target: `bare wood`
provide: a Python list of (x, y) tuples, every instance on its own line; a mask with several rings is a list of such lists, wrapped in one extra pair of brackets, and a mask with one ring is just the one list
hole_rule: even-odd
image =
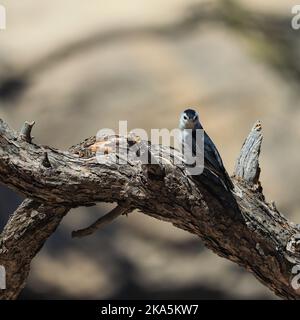
[(35, 123), (35, 121), (30, 122), (26, 121), (25, 122), (22, 127), (19, 136), (19, 138), (29, 143), (31, 143), (33, 138), (31, 135), (31, 132), (33, 127)]
[(129, 209), (126, 207), (122, 207), (124, 206), (117, 205), (114, 209), (97, 220), (91, 225), (88, 227), (83, 229), (77, 230), (72, 232), (72, 237), (75, 238), (81, 238), (92, 234), (102, 227), (106, 226), (121, 215), (125, 214)]
[(262, 139), (263, 141), (262, 128), (261, 121), (257, 121), (254, 126), (244, 143), (241, 151), (236, 163), (235, 170), (234, 174), (236, 178), (241, 179), (245, 181), (250, 184), (259, 184), (260, 169), (259, 164), (259, 157), (261, 149)]
[[(17, 140), (17, 134), (0, 120), (0, 179), (2, 183), (32, 199), (32, 203), (45, 203), (36, 207), (35, 211), (45, 213), (46, 219), (42, 229), (48, 232), (42, 232), (38, 220), (33, 220), (30, 227), (26, 227), (28, 215), (25, 202), (24, 208), (16, 211), (1, 234), (0, 247), (1, 252), (0, 263), (6, 263), (9, 273), (18, 275), (13, 277), (5, 294), (4, 298), (15, 298), (23, 286), (28, 273), (30, 262), (47, 237), (54, 231), (60, 220), (70, 207), (85, 206), (101, 201), (121, 203), (125, 202), (132, 209), (138, 209), (143, 213), (159, 219), (171, 222), (177, 227), (199, 236), (207, 247), (219, 255), (239, 264), (251, 272), (264, 284), (280, 296), (289, 299), (299, 299), (300, 293), (291, 287), (292, 269), (295, 265), (300, 263), (297, 226), (290, 222), (273, 205), (266, 202), (259, 186), (259, 171), (258, 159), (262, 137), (260, 126), (254, 126), (241, 151), (233, 180), (235, 188), (233, 193), (226, 190), (209, 170), (205, 169), (203, 175), (196, 177), (188, 176), (183, 166), (174, 166), (174, 158), (181, 155), (175, 150), (157, 145), (151, 145), (150, 154), (161, 161), (159, 170), (153, 170), (152, 166), (145, 166), (138, 160), (131, 159), (128, 164), (119, 164), (115, 162), (116, 154), (104, 155), (101, 164), (97, 162), (95, 155), (90, 152), (91, 147), (95, 142), (95, 138), (88, 139), (66, 152), (47, 147), (48, 157), (51, 161), (51, 168), (46, 168), (41, 164), (45, 151), (44, 147)], [(17, 243), (11, 236), (19, 227), (19, 216), (23, 216), (22, 224), (23, 228)], [(117, 139), (121, 142), (129, 143), (126, 137), (111, 136), (106, 139), (112, 142)], [(26, 251), (26, 268), (22, 266), (22, 250)], [(10, 244), (8, 252), (4, 249)], [(62, 212), (57, 214), (60, 207)], [(89, 149), (87, 153), (83, 151)]]

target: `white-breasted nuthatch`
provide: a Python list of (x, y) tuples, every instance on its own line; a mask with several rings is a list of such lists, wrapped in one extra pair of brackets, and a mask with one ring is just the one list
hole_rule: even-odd
[[(223, 164), (222, 160), (218, 151), (216, 147), (206, 132), (204, 131), (199, 119), (199, 114), (195, 110), (191, 109), (187, 109), (181, 113), (179, 124), (179, 128), (181, 131), (181, 142), (183, 147), (188, 144), (192, 144), (189, 149), (193, 152), (193, 156), (197, 156), (196, 150), (201, 150), (200, 143), (204, 143), (204, 148), (202, 148), (204, 152), (204, 169), (208, 170), (216, 176), (221, 182), (225, 188), (229, 190), (234, 188), (233, 184)], [(203, 140), (199, 139), (198, 140), (197, 129), (203, 130), (204, 138)]]

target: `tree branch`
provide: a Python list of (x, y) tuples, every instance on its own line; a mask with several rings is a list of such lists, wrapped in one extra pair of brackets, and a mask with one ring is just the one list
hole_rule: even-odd
[[(24, 284), (28, 274), (30, 262), (70, 208), (80, 206), (88, 206), (101, 201), (124, 204), (131, 209), (138, 209), (145, 214), (172, 223), (177, 227), (199, 236), (207, 247), (219, 255), (239, 264), (251, 272), (264, 284), (281, 297), (295, 299), (300, 298), (300, 292), (291, 287), (292, 269), (296, 264), (300, 264), (298, 240), (297, 235), (299, 230), (280, 213), (273, 204), (269, 204), (265, 201), (259, 182), (259, 170), (258, 159), (262, 138), (260, 125), (254, 126), (241, 151), (233, 179), (234, 193), (228, 191), (218, 183), (218, 179), (206, 168), (201, 176), (188, 176), (183, 166), (174, 165), (174, 157), (182, 157), (176, 150), (158, 145), (152, 145), (129, 138), (114, 136), (105, 137), (105, 144), (117, 142), (128, 147), (135, 145), (145, 149), (145, 144), (153, 157), (160, 160), (159, 169), (154, 169), (153, 165), (144, 165), (137, 159), (132, 159), (126, 164), (117, 163), (115, 153), (104, 154), (100, 159), (94, 155), (98, 145), (93, 137), (74, 147), (67, 152), (48, 147), (44, 147), (18, 139), (18, 135), (1, 120), (0, 125), (0, 182), (34, 200), (26, 200), (10, 219), (0, 237), (0, 264), (6, 266), (8, 274), (8, 287), (1, 296), (5, 298), (16, 298)], [(119, 209), (104, 219), (115, 217), (120, 213)], [(51, 166), (44, 166), (45, 153)], [(102, 219), (89, 229), (94, 231)]]
[(259, 184), (260, 186), (259, 180), (260, 172), (261, 170), (259, 166), (259, 157), (261, 149), (261, 146), (263, 138), (262, 132), (262, 127), (260, 121), (257, 121), (251, 131), (244, 143), (239, 157), (236, 163), (235, 170), (234, 174), (236, 178), (243, 180), (249, 184), (254, 184), (252, 185)]
[(72, 237), (75, 238), (75, 237), (80, 238), (93, 234), (96, 231), (102, 227), (110, 223), (121, 215), (126, 214), (124, 213), (128, 212), (129, 208), (118, 205), (111, 211), (107, 214), (95, 221), (93, 224), (86, 228), (79, 230), (73, 231), (72, 233)]
[(33, 142), (32, 141), (33, 137), (31, 137), (31, 132), (33, 127), (35, 123), (34, 121), (30, 122), (25, 121), (27, 122), (24, 123), (19, 135), (19, 138), (29, 143)]
[(0, 299), (16, 299), (25, 285), (30, 268), (31, 261), (38, 252), (48, 238), (54, 232), (64, 216), (69, 211), (69, 207), (44, 205), (32, 200), (26, 199), (19, 207), (10, 218), (0, 237), (0, 265), (4, 266), (6, 270), (6, 282), (7, 290), (0, 290)]

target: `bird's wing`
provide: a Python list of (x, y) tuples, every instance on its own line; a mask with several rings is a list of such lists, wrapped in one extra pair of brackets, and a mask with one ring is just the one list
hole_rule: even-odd
[(182, 144), (183, 149), (187, 148), (187, 151), (191, 149), (193, 157), (201, 156), (201, 152), (205, 151), (204, 152), (204, 167), (217, 177), (221, 182), (224, 187), (229, 190), (234, 188), (234, 187), (228, 174), (224, 167), (221, 157), (216, 147), (206, 132), (204, 130), (204, 149), (199, 145), (203, 143), (200, 139), (201, 135), (197, 136), (197, 129), (203, 129), (200, 122), (192, 132), (192, 147), (189, 140), (190, 135), (190, 131), (182, 131)]
[(205, 157), (211, 162), (213, 166), (218, 167), (224, 167), (223, 162), (219, 153), (216, 147), (206, 132), (204, 132), (204, 145)]
[(205, 166), (215, 174), (221, 175), (222, 180), (229, 189), (233, 189), (233, 185), (229, 176), (223, 164), (223, 162), (219, 153), (216, 147), (206, 132), (204, 132), (204, 148), (205, 162)]

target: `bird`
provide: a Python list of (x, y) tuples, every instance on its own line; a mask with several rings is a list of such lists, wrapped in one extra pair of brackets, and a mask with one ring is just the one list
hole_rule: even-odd
[[(222, 185), (229, 191), (234, 189), (233, 184), (224, 166), (220, 155), (215, 145), (209, 136), (203, 128), (200, 121), (198, 112), (191, 108), (188, 108), (181, 113), (179, 121), (180, 139), (183, 152), (186, 147), (192, 152), (193, 157), (203, 156), (202, 154), (197, 154), (198, 150), (203, 150), (204, 154), (204, 168), (210, 171), (217, 179), (221, 181)], [(197, 129), (202, 130), (203, 134), (202, 136), (197, 134)], [(200, 144), (204, 142), (204, 148), (201, 148)], [(200, 140), (199, 137), (204, 137)], [(190, 146), (188, 145), (193, 144)]]

